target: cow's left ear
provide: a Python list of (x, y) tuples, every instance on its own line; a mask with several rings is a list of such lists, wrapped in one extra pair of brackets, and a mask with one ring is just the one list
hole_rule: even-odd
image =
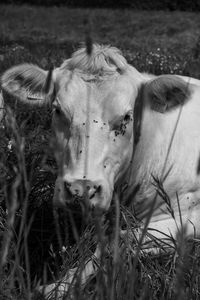
[(184, 104), (189, 98), (191, 93), (191, 88), (188, 82), (185, 81), (179, 77), (175, 75), (161, 75), (147, 82), (144, 87), (151, 109), (161, 113), (164, 113)]

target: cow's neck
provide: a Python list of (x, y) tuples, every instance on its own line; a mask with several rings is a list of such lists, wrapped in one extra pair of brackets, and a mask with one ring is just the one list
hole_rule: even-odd
[[(124, 202), (128, 201), (139, 216), (143, 216), (153, 200), (156, 194), (156, 190), (154, 177), (162, 182), (165, 190), (172, 201), (177, 206), (176, 194), (178, 193), (182, 202), (181, 197), (189, 193), (194, 190), (200, 190), (200, 184), (196, 174), (196, 168), (199, 156), (200, 143), (195, 128), (186, 132), (180, 129), (183, 127), (186, 129), (192, 127), (186, 126), (184, 116), (184, 110), (183, 112), (177, 130), (172, 143), (170, 151), (169, 148), (178, 112), (170, 115), (170, 121), (166, 115), (145, 113), (143, 124), (141, 138), (134, 155), (131, 167), (131, 173), (128, 169), (126, 180), (128, 183), (128, 187), (125, 191), (123, 196)], [(155, 208), (155, 214), (159, 214), (161, 209), (166, 209), (166, 204), (162, 198), (158, 197), (156, 210)]]

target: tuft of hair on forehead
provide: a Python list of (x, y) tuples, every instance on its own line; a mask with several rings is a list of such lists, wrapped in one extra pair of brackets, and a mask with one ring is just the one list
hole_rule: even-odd
[(65, 68), (69, 70), (73, 70), (77, 69), (92, 75), (97, 75), (102, 76), (110, 73), (112, 74), (117, 72), (122, 74), (126, 69), (128, 65), (126, 59), (122, 55), (119, 49), (109, 46), (103, 46), (94, 44), (92, 49), (92, 53), (89, 57), (87, 53), (86, 48), (82, 48), (77, 51), (72, 55), (71, 59), (66, 60), (62, 65), (61, 68)]

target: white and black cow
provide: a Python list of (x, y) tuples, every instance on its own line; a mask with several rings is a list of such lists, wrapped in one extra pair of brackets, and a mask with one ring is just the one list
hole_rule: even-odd
[[(52, 125), (55, 132), (58, 147), (56, 153), (57, 160), (62, 157), (62, 161), (56, 183), (54, 197), (54, 202), (61, 204), (69, 203), (75, 200), (87, 201), (88, 206), (107, 211), (112, 201), (114, 191), (119, 185), (123, 187), (124, 192), (120, 196), (120, 201), (129, 202), (136, 217), (144, 223), (151, 209), (152, 215), (148, 225), (148, 230), (157, 238), (161, 239), (168, 235), (175, 236), (182, 223), (186, 226), (186, 232), (188, 236), (200, 233), (200, 179), (197, 169), (200, 152), (200, 81), (190, 78), (171, 75), (154, 76), (140, 73), (132, 66), (125, 59), (116, 48), (105, 46), (93, 45), (93, 51), (89, 56), (84, 48), (77, 51), (58, 68), (47, 72), (34, 65), (24, 64), (11, 68), (4, 73), (1, 79), (2, 90), (25, 104), (37, 106), (52, 105), (53, 113)], [(169, 198), (174, 215), (170, 214), (163, 198), (155, 189), (155, 178), (161, 182)], [(59, 286), (61, 295), (67, 288), (67, 283)], [(47, 293), (53, 289), (55, 284), (47, 287)], [(88, 274), (92, 271), (88, 265)]]

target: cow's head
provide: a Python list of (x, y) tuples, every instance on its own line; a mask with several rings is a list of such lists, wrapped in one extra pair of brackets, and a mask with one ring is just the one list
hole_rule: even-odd
[(98, 46), (94, 45), (92, 54), (88, 56), (84, 48), (74, 54), (71, 59), (65, 61), (61, 67), (49, 72), (32, 65), (26, 64), (14, 67), (5, 72), (2, 77), (2, 86), (4, 90), (25, 104), (37, 106), (51, 104), (53, 111), (52, 125), (55, 133), (56, 141), (55, 153), (59, 168), (54, 197), (55, 201), (63, 203), (86, 199), (89, 204), (105, 209), (109, 208), (115, 186), (118, 182), (123, 180), (132, 160), (134, 141), (134, 130), (140, 122), (134, 119), (134, 108), (140, 111), (140, 102), (149, 103), (149, 99), (157, 104), (151, 106), (156, 110), (167, 109), (167, 104), (171, 104), (172, 94), (184, 94), (184, 100), (186, 92), (185, 84), (177, 78), (172, 80), (169, 76), (163, 80), (158, 78), (147, 81), (144, 76), (127, 63), (124, 57), (115, 48)]

